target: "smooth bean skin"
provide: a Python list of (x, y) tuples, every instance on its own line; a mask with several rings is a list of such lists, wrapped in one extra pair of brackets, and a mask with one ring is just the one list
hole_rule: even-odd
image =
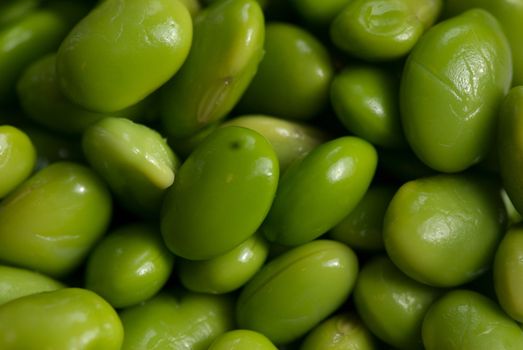
[(177, 296), (165, 293), (161, 293), (153, 298), (135, 306), (123, 310), (120, 315), (124, 327), (125, 335), (122, 350), (163, 349), (190, 350), (207, 350), (214, 339), (220, 335), (234, 328), (233, 304), (230, 297), (193, 293), (183, 293)]
[(482, 8), (493, 14), (499, 21), (510, 44), (512, 50), (513, 76), (512, 86), (523, 85), (523, 48), (520, 42), (520, 33), (523, 32), (523, 22), (521, 19), (523, 16), (523, 2), (519, 1), (507, 0), (489, 1), (491, 0), (447, 0), (444, 7), (446, 16), (454, 16), (464, 11), (474, 8)]
[(90, 127), (83, 133), (82, 142), (82, 148), (89, 163), (106, 181), (111, 189), (116, 195), (122, 205), (131, 211), (142, 215), (151, 217), (158, 216), (161, 206), (165, 190), (173, 184), (176, 171), (179, 165), (179, 160), (169, 147), (166, 141), (157, 131), (146, 126), (123, 118), (108, 117), (101, 120)]
[(50, 54), (43, 57), (30, 64), (20, 77), (17, 83), (17, 94), (22, 108), (27, 116), (36, 123), (45, 127), (51, 130), (65, 134), (79, 134), (96, 122), (102, 119), (110, 116), (117, 117), (125, 117), (134, 120), (139, 119), (142, 115), (147, 114), (146, 109), (148, 106), (147, 99), (139, 103), (124, 110), (108, 114), (93, 112), (84, 109), (68, 100), (63, 94), (59, 88), (56, 74), (56, 54)]
[(440, 172), (459, 172), (482, 160), (486, 155), (495, 137), (495, 127), (498, 106), (510, 87), (512, 76), (512, 67), (510, 47), (497, 20), (489, 13), (480, 9), (474, 9), (435, 25), (421, 38), (410, 55), (404, 68), (400, 89), (400, 106), (403, 128), (408, 142), (413, 150), (424, 163)]
[(384, 61), (396, 59), (404, 56), (409, 53), (423, 33), (425, 29), (433, 23), (441, 11), (442, 0), (352, 0), (333, 21), (330, 27), (330, 39), (340, 49), (356, 57), (371, 61)]
[(0, 265), (0, 306), (10, 301), (27, 295), (60, 289), (65, 287), (61, 282), (42, 274), (29, 270), (4, 265)]
[(108, 303), (95, 293), (84, 289), (76, 288), (67, 288), (58, 290), (29, 295), (12, 301), (0, 306), (0, 347), (4, 350), (35, 349), (79, 349), (119, 350), (123, 340), (123, 328), (117, 313)]
[(505, 189), (503, 189), (502, 192), (502, 198), (507, 212), (508, 224), (509, 227), (515, 224), (517, 224), (523, 221), (523, 217), (519, 213), (514, 206), (514, 205), (508, 196)]
[(355, 250), (370, 251), (377, 251), (384, 250), (383, 237), (383, 218), (390, 202), (396, 191), (396, 187), (381, 185), (375, 185), (370, 187), (363, 197), (352, 211), (328, 233), (329, 238), (345, 243)]
[(69, 162), (57, 162), (41, 170), (28, 179), (0, 203), (0, 260), (15, 265), (42, 272), (51, 276), (60, 277), (67, 274), (79, 265), (95, 243), (105, 231), (111, 217), (112, 205), (110, 194), (104, 184), (94, 172), (85, 166)]
[(489, 178), (482, 179), (464, 175), (437, 175), (408, 182), (401, 186), (394, 196), (385, 214), (383, 235), (386, 251), (393, 262), (408, 276), (418, 281), (432, 286), (447, 287), (457, 286), (470, 281), (488, 269), (491, 263), (497, 246), (503, 234), (506, 221), (506, 214), (497, 184)]
[(378, 346), (375, 338), (355, 313), (343, 313), (331, 317), (321, 323), (312, 330), (305, 338), (299, 349), (302, 350), (377, 350)]
[(0, 198), (5, 197), (28, 177), (36, 166), (36, 150), (31, 140), (25, 132), (18, 128), (8, 125), (0, 125), (0, 179)]
[(119, 228), (103, 238), (91, 252), (86, 265), (86, 279), (85, 286), (100, 295), (114, 307), (118, 308), (127, 307), (143, 301), (155, 295), (166, 283), (173, 269), (174, 257), (164, 244), (159, 231), (152, 226), (143, 224), (130, 224)]
[(314, 26), (321, 27), (327, 26), (352, 0), (291, 0), (290, 2), (295, 10), (299, 15), (302, 18), (309, 24)]
[(441, 294), (441, 290), (425, 285), (410, 278), (398, 269), (387, 256), (377, 256), (365, 264), (360, 271), (358, 279), (354, 289), (354, 302), (359, 315), (370, 330), (379, 338), (398, 349), (422, 349), (421, 329), (424, 316), (430, 306)]
[(377, 162), (377, 153), (373, 146), (365, 140), (350, 136), (344, 136), (325, 143), (317, 147), (305, 157), (291, 167), (281, 178), (277, 193), (269, 213), (262, 226), (261, 231), (269, 241), (287, 245), (299, 245), (317, 238), (332, 228), (351, 212), (365, 194), (374, 175)]
[(179, 277), (183, 286), (191, 291), (204, 293), (219, 294), (230, 292), (239, 288), (245, 284), (263, 265), (267, 257), (269, 249), (268, 243), (257, 233), (231, 250), (214, 258), (207, 260), (194, 261), (181, 259), (178, 263), (178, 271)]
[(241, 127), (231, 126), (218, 129), (204, 140), (182, 165), (178, 172), (173, 186), (168, 190), (164, 201), (161, 218), (161, 228), (164, 239), (170, 250), (178, 256), (191, 260), (201, 260), (213, 258), (230, 250), (254, 234), (267, 214), (272, 203), (277, 187), (279, 175), (278, 160), (271, 146), (265, 138), (253, 130)]
[(454, 290), (444, 295), (431, 306), (424, 319), (422, 332), (424, 345), (426, 350), (489, 350), (493, 349), (500, 350), (515, 350), (523, 348), (523, 332), (516, 322), (508, 317), (493, 301), (478, 293), (468, 290)]
[(181, 70), (162, 88), (161, 103), (161, 118), (164, 130), (170, 139), (177, 139), (191, 136), (207, 126), (224, 118), (236, 104), (253, 78), (263, 54), (263, 44), (265, 37), (265, 29), (263, 11), (255, 0), (227, 0), (214, 3), (197, 14), (194, 24), (194, 39), (188, 58)]
[(514, 206), (519, 213), (523, 213), (523, 185), (520, 180), (523, 175), (523, 148), (521, 132), (523, 129), (523, 86), (519, 86), (511, 89), (501, 104), (499, 115), (497, 145), (500, 175), (506, 192)]
[(266, 26), (265, 53), (254, 78), (245, 92), (237, 106), (240, 113), (249, 114), (266, 114), (294, 120), (310, 120), (323, 109), (328, 100), (329, 85), (333, 74), (333, 69), (328, 52), (322, 43), (307, 31), (295, 25), (286, 23), (271, 23)]
[(15, 87), (18, 78), (25, 68), (32, 62), (40, 57), (56, 50), (72, 25), (71, 18), (66, 18), (58, 11), (43, 8), (30, 13), (8, 26), (0, 30), (0, 105), (6, 105), (9, 101), (14, 101), (16, 96)]
[(260, 333), (249, 330), (235, 330), (224, 333), (216, 338), (208, 349), (209, 350), (278, 350), (267, 337)]
[(494, 284), (498, 302), (503, 309), (510, 317), (519, 322), (523, 322), (523, 282), (521, 278), (523, 274), (523, 230), (519, 227), (513, 227), (506, 233), (498, 247), (494, 260), (493, 273)]
[(75, 26), (61, 44), (57, 56), (57, 71), (59, 84), (63, 93), (73, 102), (89, 110), (100, 112), (113, 112), (132, 106), (145, 98), (171, 78), (179, 69), (187, 57), (192, 41), (192, 19), (186, 7), (178, 1), (158, 0), (135, 1), (129, 0), (107, 0), (97, 6)]
[(401, 126), (398, 97), (399, 80), (393, 71), (382, 67), (361, 65), (348, 67), (334, 77), (330, 89), (330, 98), (337, 117), (347, 129), (356, 135), (376, 145), (386, 147), (399, 148), (406, 145)]
[(286, 252), (267, 263), (248, 283), (243, 289), (236, 303), (236, 316), (238, 327), (254, 330), (262, 333), (277, 345), (291, 342), (303, 335), (336, 309), (341, 306), (351, 292), (357, 277), (358, 269), (358, 259), (351, 249), (342, 243), (326, 240), (316, 240), (294, 248)]
[(265, 137), (271, 144), (275, 151), (279, 161), (280, 173), (283, 174), (293, 161), (304, 156), (316, 147), (327, 140), (327, 135), (321, 130), (312, 126), (307, 124), (275, 117), (262, 115), (247, 115), (237, 117), (229, 120), (222, 124), (225, 126), (232, 125), (245, 127), (255, 130)]

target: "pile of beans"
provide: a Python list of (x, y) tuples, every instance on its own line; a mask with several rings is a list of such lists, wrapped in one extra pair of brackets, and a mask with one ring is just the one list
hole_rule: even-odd
[(523, 350), (523, 229), (520, 225), (523, 207), (523, 0), (160, 0), (3, 0), (0, 4), (0, 350), (60, 349), (134, 350), (161, 349), (190, 350), (371, 350), (375, 349), (480, 350)]

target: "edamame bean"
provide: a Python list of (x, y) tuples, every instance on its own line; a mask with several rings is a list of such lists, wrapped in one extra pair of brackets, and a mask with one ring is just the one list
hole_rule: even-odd
[(378, 349), (378, 345), (373, 335), (366, 327), (355, 313), (345, 313), (333, 316), (324, 321), (312, 330), (304, 339), (299, 350), (373, 350)]
[(254, 78), (238, 104), (237, 109), (243, 114), (264, 114), (273, 115), (288, 119), (301, 120), (309, 120), (316, 116), (325, 106), (328, 99), (329, 86), (333, 73), (333, 69), (328, 52), (322, 43), (311, 34), (305, 30), (292, 24), (279, 22), (268, 24), (266, 28), (265, 53)]
[(54, 131), (67, 134), (79, 134), (96, 122), (102, 119), (110, 116), (117, 117), (124, 117), (135, 120), (140, 118), (147, 114), (146, 109), (150, 107), (149, 98), (139, 103), (124, 110), (109, 114), (93, 112), (84, 109), (68, 100), (62, 93), (58, 85), (56, 74), (56, 54), (51, 54), (43, 57), (32, 63), (23, 73), (17, 83), (17, 92), (21, 107), (29, 118), (35, 122)]
[(216, 338), (208, 349), (209, 350), (278, 350), (267, 337), (260, 333), (249, 330), (234, 330), (224, 333)]
[(40, 57), (56, 50), (72, 25), (71, 18), (65, 17), (63, 13), (51, 9), (43, 8), (30, 13), (5, 28), (0, 29), (0, 105), (5, 105), (11, 101), (15, 101), (15, 88), (16, 82), (23, 71), (29, 64)]
[(267, 214), (275, 194), (279, 176), (278, 160), (271, 146), (265, 138), (253, 130), (241, 127), (229, 126), (217, 130), (205, 139), (181, 166), (172, 187), (168, 190), (164, 201), (161, 222), (162, 234), (169, 249), (177, 255), (190, 260), (201, 260), (213, 258), (230, 250), (254, 234)]
[(523, 85), (523, 47), (521, 44), (521, 38), (519, 33), (523, 32), (523, 2), (510, 0), (500, 0), (496, 1), (486, 0), (447, 0), (445, 4), (445, 12), (447, 16), (455, 16), (461, 12), (474, 8), (482, 8), (493, 14), (498, 20), (511, 47), (512, 54), (513, 76), (512, 86)]
[(434, 303), (427, 313), (423, 322), (423, 342), (426, 350), (489, 350), (493, 349), (500, 350), (514, 350), (523, 348), (523, 332), (517, 323), (508, 317), (494, 302), (478, 293), (467, 290), (454, 290), (446, 294)]
[(56, 290), (65, 287), (62, 283), (45, 275), (29, 270), (4, 265), (0, 265), (0, 305), (10, 301), (27, 295)]
[(511, 225), (517, 224), (523, 221), (523, 217), (519, 213), (514, 206), (512, 202), (508, 196), (506, 192), (506, 190), (502, 189), (502, 197), (507, 213), (508, 222), (508, 226), (513, 226)]
[(523, 213), (523, 187), (521, 183), (523, 162), (522, 156), (523, 150), (521, 131), (523, 128), (522, 118), (523, 114), (523, 86), (519, 86), (511, 89), (501, 104), (499, 115), (497, 146), (501, 179), (507, 194), (514, 206), (520, 214)]
[(183, 67), (162, 89), (161, 114), (164, 130), (169, 138), (174, 139), (189, 137), (213, 123), (223, 119), (235, 105), (253, 78), (263, 54), (263, 44), (265, 33), (263, 12), (255, 0), (226, 0), (214, 3), (199, 13), (194, 24), (194, 40), (188, 57)]
[(229, 120), (222, 124), (225, 126), (232, 125), (245, 127), (255, 130), (265, 137), (272, 145), (277, 155), (279, 161), (280, 173), (284, 173), (291, 163), (297, 159), (301, 158), (323, 142), (327, 141), (327, 136), (325, 132), (308, 124), (298, 122), (269, 116), (259, 115), (248, 115), (246, 116), (240, 116)]
[(442, 5), (442, 0), (352, 0), (333, 21), (330, 28), (330, 39), (340, 49), (356, 57), (371, 61), (393, 60), (405, 56), (411, 50), (426, 29), (433, 23), (440, 13)]
[(0, 306), (0, 348), (4, 350), (33, 349), (71, 349), (86, 350), (90, 349), (111, 350), (119, 350), (122, 344), (123, 336), (123, 328), (116, 312), (108, 303), (96, 294), (88, 290), (77, 288), (67, 288), (59, 290), (34, 294), (22, 297)]
[(354, 290), (354, 302), (359, 315), (370, 330), (382, 340), (398, 349), (422, 349), (421, 329), (424, 316), (430, 306), (441, 294), (441, 290), (420, 283), (408, 277), (396, 267), (387, 256), (377, 256), (365, 264), (360, 271)]
[(389, 204), (396, 191), (392, 186), (377, 185), (370, 187), (364, 196), (353, 210), (328, 233), (329, 237), (335, 240), (345, 243), (355, 250), (378, 251), (384, 249), (383, 238), (383, 218)]
[(494, 284), (498, 301), (502, 308), (510, 317), (519, 322), (523, 322), (523, 281), (521, 277), (523, 274), (523, 230), (519, 227), (515, 227), (508, 230), (498, 247), (495, 257), (493, 268), (493, 272)]
[(110, 196), (104, 184), (93, 171), (82, 165), (66, 162), (57, 162), (41, 170), (27, 180), (0, 203), (0, 260), (8, 263), (36, 270), (54, 276), (63, 277), (79, 265), (98, 239), (102, 236), (110, 220), (112, 209)]
[(181, 282), (186, 288), (195, 292), (218, 294), (234, 291), (244, 285), (263, 265), (267, 257), (269, 248), (267, 243), (259, 234), (255, 234), (231, 250), (214, 258), (206, 260), (194, 261), (182, 259), (178, 261), (179, 271), (179, 275)]
[(401, 126), (398, 94), (399, 80), (393, 71), (369, 65), (347, 67), (333, 79), (330, 90), (331, 102), (338, 118), (349, 131), (376, 145), (387, 147), (398, 148), (406, 146)]
[(26, 133), (15, 127), (8, 125), (0, 125), (0, 179), (0, 199), (6, 196), (26, 179), (30, 175), (34, 168), (36, 163), (36, 151), (32, 142)]
[(57, 56), (56, 66), (59, 84), (64, 95), (86, 109), (98, 112), (115, 112), (136, 104), (157, 89), (176, 73), (188, 55), (192, 39), (192, 22), (188, 9), (178, 1), (160, 0), (135, 1), (131, 0), (106, 0), (93, 8), (89, 14), (77, 23), (61, 44)]
[(91, 252), (86, 265), (86, 278), (85, 287), (97, 293), (110, 303), (114, 307), (120, 308), (130, 306), (146, 300), (155, 295), (167, 281), (173, 269), (174, 257), (165, 246), (159, 231), (150, 225), (140, 224), (131, 224), (119, 228), (103, 238)]
[(408, 58), (402, 75), (400, 94), (400, 106), (403, 126), (407, 140), (418, 157), (429, 166), (441, 172), (457, 172), (466, 169), (484, 158), (493, 141), (498, 106), (511, 85), (512, 75), (510, 48), (498, 22), (492, 15), (482, 9), (474, 9), (440, 23), (433, 27), (421, 38)]
[(82, 146), (85, 156), (90, 164), (107, 182), (123, 206), (136, 213), (149, 217), (159, 216), (160, 209), (165, 191), (174, 181), (176, 171), (179, 165), (179, 161), (177, 157), (168, 146), (165, 139), (156, 131), (144, 125), (136, 123), (124, 118), (114, 118), (110, 117), (101, 120), (90, 127), (83, 133)]
[(321, 27), (326, 26), (352, 1), (350, 0), (291, 0), (290, 2), (295, 10), (299, 15), (302, 18), (310, 25)]
[(124, 327), (125, 335), (122, 350), (158, 349), (195, 350), (207, 350), (214, 339), (220, 335), (234, 328), (233, 304), (230, 296), (221, 296), (193, 293), (183, 293), (176, 295), (161, 293), (153, 298), (135, 306), (125, 309), (119, 314)]
[(497, 184), (489, 178), (474, 177), (462, 175), (439, 175), (410, 181), (401, 186), (390, 203), (384, 218), (384, 241), (387, 252), (392, 261), (408, 276), (420, 282), (435, 286), (446, 287), (456, 286), (470, 281), (486, 271), (491, 263), (497, 246), (504, 232), (506, 220), (506, 214)]
[(377, 160), (377, 153), (373, 146), (365, 140), (350, 136), (345, 136), (327, 142), (319, 146), (298, 162), (294, 163), (283, 176), (269, 213), (262, 226), (261, 230), (269, 241), (287, 245), (298, 245), (312, 240), (322, 235), (339, 223), (354, 208), (364, 195), (368, 188), (375, 172)]
[(342, 243), (326, 240), (316, 240), (289, 250), (268, 263), (255, 275), (243, 289), (236, 303), (237, 321), (239, 327), (255, 330), (264, 334), (277, 345), (290, 342), (302, 336), (328, 315), (341, 306), (352, 290), (355, 282), (358, 270), (358, 260), (353, 251)]

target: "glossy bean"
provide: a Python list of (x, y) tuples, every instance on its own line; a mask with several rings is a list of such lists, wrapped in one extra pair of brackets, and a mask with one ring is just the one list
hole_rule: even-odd
[(278, 350), (267, 337), (260, 333), (249, 330), (235, 330), (224, 333), (214, 340), (208, 350)]
[(164, 244), (159, 231), (150, 225), (140, 224), (131, 224), (119, 228), (103, 238), (91, 252), (86, 265), (86, 279), (85, 286), (100, 295), (114, 307), (120, 308), (130, 306), (146, 300), (158, 293), (167, 281), (173, 269), (174, 257)]
[(348, 130), (374, 144), (385, 147), (400, 148), (406, 146), (401, 126), (398, 95), (399, 79), (392, 70), (366, 65), (347, 67), (333, 79), (330, 90), (331, 102), (338, 118)]
[(501, 104), (499, 115), (499, 121), (497, 133), (497, 147), (501, 179), (507, 194), (516, 209), (520, 214), (523, 213), (523, 187), (520, 180), (523, 175), (522, 169), (523, 163), (523, 149), (521, 133), (523, 129), (523, 86), (519, 86), (511, 89)]
[(402, 123), (407, 140), (415, 153), (425, 163), (439, 172), (456, 172), (461, 171), (482, 160), (491, 146), (494, 139), (498, 105), (510, 87), (512, 76), (512, 64), (509, 45), (497, 20), (489, 13), (480, 9), (474, 9), (440, 23), (429, 30), (418, 43), (408, 58), (402, 76), (400, 92), (400, 104)]
[(277, 155), (279, 163), (280, 171), (283, 174), (292, 162), (304, 156), (316, 147), (328, 139), (327, 134), (318, 128), (311, 125), (290, 120), (274, 117), (262, 115), (248, 115), (234, 118), (227, 121), (223, 124), (224, 126), (231, 125), (246, 127), (255, 130), (265, 137), (272, 145)]
[(319, 114), (325, 106), (328, 99), (329, 86), (333, 73), (333, 69), (329, 54), (325, 47), (317, 38), (307, 31), (295, 25), (284, 23), (269, 23), (266, 28), (265, 53), (254, 78), (245, 92), (237, 107), (240, 112), (246, 114), (265, 114), (279, 116), (283, 118), (297, 120), (310, 120)]
[(523, 232), (520, 227), (515, 227), (508, 230), (497, 249), (493, 267), (493, 274), (494, 284), (498, 302), (506, 313), (512, 318), (519, 322), (523, 322), (523, 282), (521, 278), (523, 271)]
[(186, 7), (178, 1), (156, 0), (137, 1), (127, 0), (106, 0), (93, 8), (89, 14), (79, 21), (62, 42), (58, 51), (56, 66), (59, 84), (63, 93), (72, 101), (89, 110), (100, 112), (114, 112), (136, 104), (161, 86), (176, 73), (188, 55), (192, 39), (192, 20)]
[(56, 290), (65, 287), (61, 282), (42, 274), (30, 270), (3, 265), (0, 265), (0, 305), (10, 301), (27, 295)]
[(148, 99), (141, 102), (124, 110), (108, 114), (88, 111), (73, 103), (63, 95), (58, 85), (56, 74), (56, 54), (53, 53), (42, 57), (29, 65), (20, 77), (17, 83), (17, 94), (22, 108), (26, 115), (36, 123), (56, 132), (67, 134), (79, 134), (96, 122), (107, 117), (123, 117), (135, 120), (144, 118), (150, 105)]
[(370, 330), (382, 340), (398, 349), (422, 349), (421, 329), (424, 316), (430, 306), (440, 295), (442, 291), (436, 288), (425, 285), (410, 278), (398, 269), (387, 256), (377, 256), (365, 264), (361, 270), (354, 291), (354, 302), (359, 315)]
[(194, 27), (194, 38), (190, 53), (183, 67), (162, 89), (161, 114), (164, 130), (169, 138), (176, 139), (192, 136), (200, 130), (224, 118), (235, 105), (253, 78), (263, 54), (263, 44), (265, 36), (264, 16), (259, 4), (253, 0), (227, 0), (214, 3), (200, 12), (195, 20)]
[(71, 18), (65, 17), (60, 11), (44, 8), (30, 13), (4, 28), (0, 29), (0, 105), (5, 105), (10, 101), (14, 101), (16, 96), (15, 89), (16, 82), (23, 71), (31, 62), (43, 56), (56, 50), (72, 25)]
[(362, 322), (360, 318), (354, 313), (345, 313), (331, 316), (316, 327), (305, 337), (303, 342), (300, 347), (300, 350), (374, 350), (378, 349), (377, 341), (369, 330)]
[(354, 208), (364, 195), (368, 188), (375, 172), (377, 160), (376, 151), (372, 145), (366, 141), (357, 137), (345, 136), (330, 141), (320, 145), (299, 161), (295, 163), (283, 176), (280, 182), (277, 193), (269, 213), (261, 228), (264, 235), (272, 242), (288, 245), (298, 245), (312, 240), (322, 235), (339, 223)]
[(438, 350), (442, 349), (451, 350), (513, 350), (523, 348), (523, 332), (519, 325), (505, 314), (493, 301), (478, 293), (467, 290), (454, 290), (446, 294), (433, 304), (424, 319), (422, 332), (424, 345), (426, 350)]
[(504, 232), (506, 220), (506, 214), (498, 185), (491, 179), (471, 176), (461, 175), (439, 175), (410, 181), (401, 186), (394, 196), (386, 212), (384, 220), (384, 241), (387, 252), (392, 261), (406, 274), (416, 280), (433, 286), (448, 287), (456, 286), (470, 281), (485, 272), (490, 266), (497, 246)]
[(144, 125), (136, 123), (124, 118), (116, 118), (110, 117), (101, 120), (88, 128), (82, 135), (82, 148), (89, 163), (107, 182), (123, 206), (134, 212), (147, 217), (157, 217), (159, 214), (165, 190), (173, 184), (179, 161), (177, 157), (168, 146), (165, 139), (156, 131)]
[(183, 259), (178, 262), (178, 269), (181, 282), (186, 288), (195, 292), (218, 294), (230, 292), (240, 288), (261, 268), (267, 258), (269, 247), (267, 243), (259, 234), (255, 234), (229, 251), (212, 259), (196, 261), (187, 260)]
[(164, 201), (161, 222), (162, 234), (170, 250), (181, 257), (192, 260), (201, 260), (213, 258), (230, 250), (254, 234), (267, 214), (274, 198), (279, 176), (278, 161), (272, 147), (264, 137), (252, 130), (242, 127), (228, 126), (217, 130), (209, 136), (203, 142), (180, 167), (173, 185), (168, 191)]
[(71, 349), (86, 350), (90, 349), (111, 350), (119, 350), (122, 344), (123, 336), (123, 327), (115, 310), (104, 300), (96, 294), (88, 290), (76, 288), (67, 288), (59, 290), (34, 294), (22, 297), (0, 306), (0, 347), (4, 350), (33, 349)]
[(444, 7), (447, 16), (454, 16), (472, 8), (482, 8), (493, 14), (499, 21), (510, 44), (512, 53), (513, 73), (513, 77), (512, 86), (523, 85), (523, 47), (520, 43), (520, 38), (519, 33), (523, 32), (523, 21), (520, 19), (523, 18), (523, 2), (519, 1), (507, 0), (489, 1), (491, 0), (447, 0)]
[(202, 294), (181, 292), (177, 295), (162, 293), (145, 302), (123, 310), (120, 315), (124, 327), (125, 335), (122, 350), (133, 350), (167, 348), (181, 350), (207, 350), (214, 339), (225, 332), (233, 329), (233, 304), (230, 296), (217, 296)]
[(292, 249), (275, 258), (263, 267), (243, 289), (236, 304), (238, 326), (244, 328), (251, 329), (262, 333), (277, 345), (291, 342), (302, 336), (314, 327), (324, 318), (341, 306), (351, 292), (355, 282), (358, 271), (358, 259), (352, 250), (341, 243), (325, 240), (317, 240)]
[(0, 177), (2, 180), (0, 183), (0, 198), (4, 197), (8, 194), (24, 181), (32, 172), (36, 164), (36, 150), (31, 140), (26, 133), (18, 128), (8, 125), (0, 125)]
[(104, 184), (93, 171), (82, 165), (66, 162), (57, 162), (41, 170), (27, 180), (0, 203), (0, 260), (35, 270), (54, 276), (65, 276), (80, 264), (98, 239), (104, 234), (110, 219), (112, 210), (110, 194)]
[(383, 61), (396, 59), (404, 56), (409, 53), (423, 33), (425, 29), (433, 23), (440, 13), (442, 6), (442, 0), (352, 0), (333, 21), (330, 27), (330, 38), (335, 45), (344, 51), (356, 57), (371, 61)]

